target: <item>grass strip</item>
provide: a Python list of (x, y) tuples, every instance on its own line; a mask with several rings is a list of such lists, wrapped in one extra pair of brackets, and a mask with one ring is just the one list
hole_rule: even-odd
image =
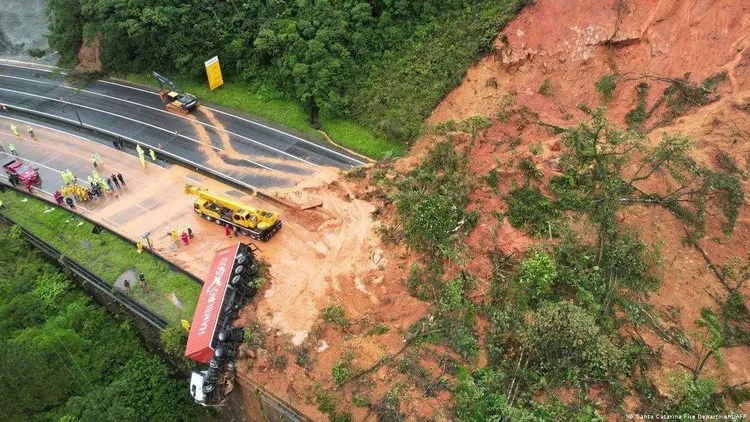
[[(185, 274), (173, 268), (163, 260), (145, 253), (139, 255), (134, 244), (126, 241), (105, 229), (98, 235), (92, 233), (93, 225), (86, 220), (62, 208), (54, 206), (42, 200), (26, 196), (7, 188), (0, 196), (4, 206), (2, 212), (13, 220), (19, 225), (53, 246), (65, 255), (76, 261), (108, 283), (113, 285), (119, 276), (130, 269), (144, 274), (147, 287), (145, 291), (139, 288), (137, 280), (131, 280), (130, 296), (170, 322), (179, 322), (182, 318), (191, 321), (201, 289), (201, 287)], [(172, 302), (173, 297), (177, 298), (181, 307)]]

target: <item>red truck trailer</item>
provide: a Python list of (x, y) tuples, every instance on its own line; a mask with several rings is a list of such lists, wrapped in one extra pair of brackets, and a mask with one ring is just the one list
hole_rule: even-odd
[(185, 353), (186, 357), (196, 362), (209, 365), (207, 369), (195, 371), (191, 374), (190, 388), (192, 397), (200, 404), (207, 406), (220, 405), (232, 390), (234, 375), (234, 360), (238, 353), (239, 346), (243, 339), (243, 329), (231, 326), (245, 300), (254, 297), (257, 292), (257, 279), (258, 265), (250, 245), (239, 243), (237, 245), (220, 250), (216, 254), (204, 283), (191, 326)]

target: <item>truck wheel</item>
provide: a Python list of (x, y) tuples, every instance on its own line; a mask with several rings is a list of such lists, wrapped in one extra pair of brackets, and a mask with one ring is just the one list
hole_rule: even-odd
[(205, 214), (201, 214), (206, 220), (210, 222), (214, 220), (213, 219), (211, 216)]
[(243, 229), (240, 231), (242, 235), (246, 236), (250, 236), (251, 232), (249, 230)]
[(223, 225), (223, 222), (221, 220), (217, 219), (214, 220), (216, 224), (221, 225)]
[(202, 389), (204, 394), (208, 394), (212, 393), (215, 389), (215, 385), (213, 384), (205, 384)]

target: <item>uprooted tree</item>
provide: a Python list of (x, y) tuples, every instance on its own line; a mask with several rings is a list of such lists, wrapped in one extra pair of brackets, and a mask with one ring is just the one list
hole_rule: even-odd
[(726, 235), (732, 233), (744, 195), (737, 176), (714, 171), (697, 163), (689, 154), (692, 144), (689, 138), (681, 135), (665, 134), (656, 146), (648, 147), (642, 134), (633, 131), (616, 128), (607, 120), (603, 108), (591, 111), (591, 121), (566, 130), (561, 140), (567, 149), (562, 155), (560, 165), (562, 175), (554, 177), (551, 182), (551, 188), (559, 199), (558, 203), (563, 208), (585, 212), (598, 227), (599, 258), (608, 244), (612, 242), (616, 229), (616, 213), (625, 206), (635, 204), (653, 204), (665, 207), (683, 221), (690, 230), (692, 239), (700, 238), (705, 232), (705, 217), (711, 205), (720, 209), (724, 217), (723, 228)]

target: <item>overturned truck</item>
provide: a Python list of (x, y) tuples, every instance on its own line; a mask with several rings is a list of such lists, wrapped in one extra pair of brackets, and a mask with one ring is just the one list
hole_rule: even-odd
[(231, 325), (245, 301), (251, 300), (257, 292), (257, 282), (258, 264), (253, 252), (252, 245), (239, 243), (237, 245), (223, 249), (217, 252), (203, 286), (190, 329), (185, 355), (189, 359), (209, 366), (191, 373), (190, 392), (196, 402), (205, 406), (214, 406), (221, 405), (233, 388), (235, 369), (235, 362), (243, 336), (243, 329)]

